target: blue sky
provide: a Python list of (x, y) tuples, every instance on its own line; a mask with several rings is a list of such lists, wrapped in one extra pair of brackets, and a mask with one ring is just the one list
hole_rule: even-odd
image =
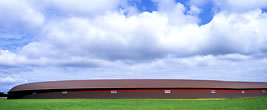
[(67, 80), (106, 79), (190, 79), (213, 80), (240, 81), (248, 81), (267, 82), (267, 37), (266, 33), (267, 25), (267, 0), (182, 0), (80, 0), (48, 0), (44, 1), (32, 0), (0, 0), (0, 91), (6, 92), (11, 88), (19, 84), (44, 81)]
[[(154, 2), (150, 0), (130, 0), (128, 5), (135, 6), (139, 12), (150, 12), (157, 11), (157, 5), (158, 7), (157, 3)], [(197, 24), (201, 25), (209, 23), (212, 19), (212, 16), (213, 18), (215, 12), (212, 9), (214, 6), (212, 2), (209, 2), (205, 4), (200, 7), (202, 11), (203, 12), (199, 13), (198, 18), (199, 16), (200, 22)], [(177, 0), (174, 2), (183, 4), (187, 11), (190, 10), (190, 6), (193, 6), (191, 5), (189, 0)]]

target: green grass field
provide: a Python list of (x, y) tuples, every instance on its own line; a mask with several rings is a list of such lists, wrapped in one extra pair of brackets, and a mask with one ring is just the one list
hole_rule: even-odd
[(257, 97), (255, 98), (247, 98), (227, 99), (223, 99), (218, 98), (214, 99), (12, 99), (0, 99), (0, 110), (267, 110), (267, 97)]

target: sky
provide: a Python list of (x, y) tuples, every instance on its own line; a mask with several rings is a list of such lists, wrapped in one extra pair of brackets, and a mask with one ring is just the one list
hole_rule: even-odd
[(106, 79), (187, 79), (210, 80), (239, 81), (267, 82), (267, 0), (152, 0), (40, 0), (0, 0), (0, 91), (6, 92), (11, 88), (19, 84), (44, 81), (71, 80)]

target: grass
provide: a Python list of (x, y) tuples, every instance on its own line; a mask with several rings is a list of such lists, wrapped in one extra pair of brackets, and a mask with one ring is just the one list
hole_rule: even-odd
[(226, 99), (222, 98), (208, 99), (4, 99), (0, 100), (0, 110), (267, 110), (267, 97), (256, 97), (252, 98), (248, 98)]

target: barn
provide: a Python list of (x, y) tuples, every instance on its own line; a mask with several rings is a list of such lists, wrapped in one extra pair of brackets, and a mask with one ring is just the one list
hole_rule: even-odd
[(117, 80), (113, 79), (111, 80), (79, 80), (57, 81), (41, 82), (24, 84), (13, 87), (9, 92), (9, 98), (14, 99), (51, 99), (74, 98), (81, 98), (102, 99), (133, 98), (163, 99), (186, 98), (231, 98), (248, 97), (263, 96), (267, 96), (267, 82), (246, 82), (226, 81), (204, 80), (189, 80), (167, 79), (119, 79)]

